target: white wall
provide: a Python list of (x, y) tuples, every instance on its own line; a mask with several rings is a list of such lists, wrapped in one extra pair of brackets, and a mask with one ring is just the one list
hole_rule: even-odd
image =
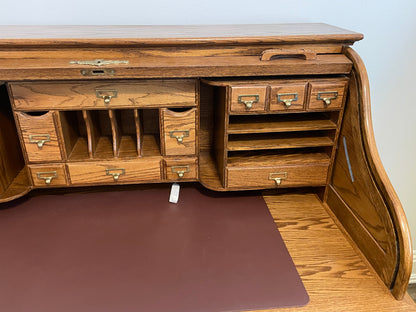
[(36, 0), (16, 0), (12, 1), (0, 0), (0, 24), (80, 24), (107, 24), (111, 25), (146, 24), (212, 24), (310, 22), (324, 22), (359, 32), (365, 34), (365, 39), (354, 46), (366, 63), (371, 85), (373, 121), (378, 148), (387, 172), (404, 206), (416, 245), (416, 190), (414, 190), (416, 173), (416, 100), (412, 99), (415, 95), (416, 81), (416, 0), (371, 0), (351, 1), (327, 0), (323, 1), (311, 0), (293, 0), (289, 1), (267, 0), (260, 1), (222, 0), (199, 1), (183, 0), (170, 1), (154, 0), (145, 2), (121, 0), (116, 1), (102, 0), (89, 1), (85, 0)]

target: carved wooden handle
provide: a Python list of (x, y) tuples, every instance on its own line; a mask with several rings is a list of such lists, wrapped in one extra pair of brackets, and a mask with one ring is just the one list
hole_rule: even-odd
[(302, 49), (267, 49), (269, 50), (265, 50), (261, 53), (260, 60), (263, 61), (269, 61), (274, 59), (289, 58), (301, 58), (307, 60), (312, 60), (316, 59), (316, 52), (312, 50)]

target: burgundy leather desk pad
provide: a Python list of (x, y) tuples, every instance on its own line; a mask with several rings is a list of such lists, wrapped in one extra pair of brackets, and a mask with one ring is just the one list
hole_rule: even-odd
[(0, 206), (0, 311), (15, 312), (168, 312), (197, 312), (241, 311), (305, 305), (309, 299), (281, 237), (262, 197), (212, 193), (192, 187), (181, 189), (179, 204), (169, 204), (169, 187), (160, 189), (132, 190), (35, 196), (19, 202)]

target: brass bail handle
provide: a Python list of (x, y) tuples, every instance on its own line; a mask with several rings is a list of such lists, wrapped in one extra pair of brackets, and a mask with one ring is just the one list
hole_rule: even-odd
[(183, 178), (185, 173), (186, 173), (190, 172), (190, 168), (189, 165), (185, 165), (187, 166), (172, 166), (171, 169), (172, 173), (177, 173), (179, 178)]
[[(239, 95), (238, 98), (238, 103), (240, 103), (245, 105), (246, 109), (251, 109), (253, 105), (254, 104), (259, 102), (259, 95), (255, 94), (257, 95)], [(252, 98), (248, 100), (243, 100), (243, 98)]]
[(105, 104), (107, 105), (110, 104), (112, 98), (117, 98), (118, 96), (118, 91), (116, 90), (96, 90), (96, 97), (99, 98), (103, 99)]
[(121, 175), (125, 175), (125, 169), (123, 168), (115, 168), (111, 169), (106, 169), (106, 175), (114, 177), (113, 178), (114, 182), (118, 182), (119, 178)]
[(38, 148), (41, 149), (42, 149), (44, 144), (51, 141), (50, 136), (49, 134), (41, 134), (39, 135), (29, 135), (29, 142), (37, 144)]
[(51, 184), (52, 180), (52, 179), (57, 178), (57, 173), (56, 171), (52, 171), (50, 172), (37, 172), (37, 178), (45, 181), (45, 184)]
[(280, 186), (283, 180), (287, 178), (287, 172), (280, 172), (276, 173), (269, 173), (269, 180), (274, 180), (276, 184), (276, 187)]
[(176, 139), (178, 143), (183, 143), (183, 139), (186, 137), (189, 137), (190, 131), (191, 130), (173, 130), (169, 132), (170, 138), (174, 138)]
[(324, 101), (325, 105), (329, 106), (331, 104), (331, 100), (333, 100), (337, 99), (338, 95), (338, 92), (336, 91), (329, 91), (327, 92), (318, 92), (317, 99), (317, 100), (321, 100)]
[[(284, 103), (286, 107), (290, 107), (292, 105), (292, 101), (297, 101), (298, 99), (298, 93), (282, 93), (277, 95), (278, 99), (278, 102), (282, 102)], [(284, 98), (284, 99), (281, 97), (292, 97), (290, 98)]]

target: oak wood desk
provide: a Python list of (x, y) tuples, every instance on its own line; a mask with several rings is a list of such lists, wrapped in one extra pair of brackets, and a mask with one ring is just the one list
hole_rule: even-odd
[(350, 45), (363, 38), (360, 34), (324, 24), (283, 24), (277, 25), (191, 26), (34, 26), (0, 26), (0, 203), (13, 200), (36, 188), (196, 181), (210, 189), (219, 191), (265, 189), (279, 189), (265, 197), (311, 295), (311, 303), (304, 310), (323, 311), (326, 300), (344, 301), (346, 311), (359, 310), (364, 300), (378, 311), (409, 311), (414, 308), (405, 293), (411, 272), (412, 259), (410, 234), (404, 212), (379, 159), (372, 132), (368, 81), (364, 64)]

